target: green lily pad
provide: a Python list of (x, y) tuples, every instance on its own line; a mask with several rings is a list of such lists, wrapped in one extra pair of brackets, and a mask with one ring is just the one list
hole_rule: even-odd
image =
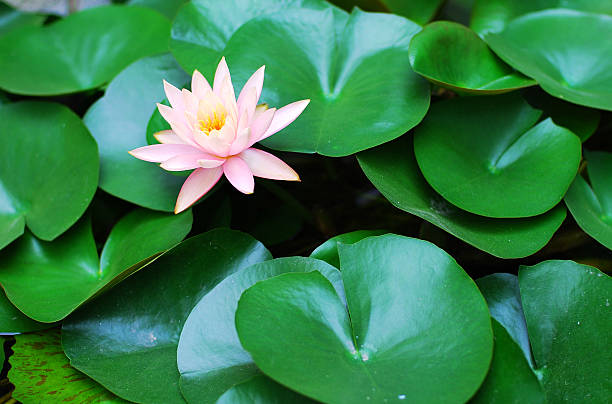
[(318, 271), (333, 284), (339, 296), (344, 296), (341, 276), (338, 270), (325, 262), (311, 258), (297, 257), (288, 257), (259, 263), (229, 276), (199, 301), (187, 318), (181, 334), (177, 352), (181, 391), (186, 400), (191, 403), (214, 402), (233, 386), (246, 382), (253, 377), (261, 374), (251, 357), (242, 347), (235, 329), (235, 313), (239, 298), (243, 291), (260, 281), (288, 272), (309, 272)]
[(265, 83), (261, 100), (273, 107), (279, 107), (304, 98), (311, 100), (305, 112), (299, 118), (280, 133), (261, 142), (272, 149), (319, 154), (336, 157), (349, 155), (395, 139), (419, 123), (429, 108), (430, 89), (428, 83), (411, 69), (407, 52), (410, 40), (422, 27), (396, 15), (368, 13), (356, 9), (350, 15), (329, 9), (325, 10), (301, 9), (264, 16), (246, 23), (233, 35), (224, 51), (236, 83), (244, 83), (253, 72), (262, 65), (266, 65)]
[(46, 17), (43, 15), (27, 13), (22, 12), (11, 7), (4, 3), (0, 3), (0, 36), (14, 29), (25, 26), (38, 26), (42, 24)]
[(338, 268), (340, 267), (340, 262), (338, 250), (338, 244), (353, 244), (365, 238), (373, 236), (378, 236), (387, 233), (385, 230), (358, 230), (338, 235), (331, 238), (316, 248), (310, 255), (310, 257), (322, 260)]
[(24, 101), (16, 103), (0, 105), (0, 229), (0, 248), (4, 247), (23, 233), (26, 225), (39, 239), (52, 240), (64, 232), (80, 218), (93, 198), (98, 182), (98, 153), (96, 144), (78, 116), (63, 105), (43, 102)]
[(459, 209), (446, 201), (429, 186), (423, 177), (415, 160), (412, 138), (404, 136), (396, 141), (365, 152), (359, 153), (357, 159), (363, 171), (376, 188), (396, 207), (430, 222), (475, 247), (501, 258), (519, 258), (528, 256), (536, 252), (546, 245), (566, 217), (566, 210), (561, 204), (545, 214), (525, 219), (494, 219), (481, 217)]
[(580, 175), (576, 177), (572, 185), (565, 196), (565, 202), (575, 220), (582, 229), (601, 244), (612, 250), (612, 153), (586, 151), (587, 167), (590, 184)]
[(85, 123), (100, 145), (100, 188), (113, 195), (144, 207), (164, 211), (173, 211), (180, 188), (185, 179), (168, 173), (154, 164), (139, 160), (128, 154), (130, 150), (146, 145), (146, 127), (158, 101), (163, 98), (163, 79), (177, 85), (186, 81), (188, 77), (180, 68), (170, 54), (142, 58), (122, 71), (110, 84), (104, 96), (89, 108), (84, 118)]
[(99, 258), (97, 253), (89, 219), (83, 219), (72, 229), (53, 242), (42, 241), (28, 233), (0, 253), (0, 281), (12, 303), (31, 318), (44, 322), (54, 322), (64, 318), (82, 304), (99, 293), (104, 288), (108, 288), (141, 267), (145, 260), (173, 246), (184, 238), (191, 229), (192, 217), (190, 211), (180, 215), (171, 215), (142, 210), (137, 210), (127, 215), (118, 222), (111, 232)]
[(612, 1), (608, 0), (547, 0), (527, 1), (505, 0), (476, 0), (472, 10), (470, 25), (472, 29), (482, 35), (491, 32), (501, 32), (509, 22), (516, 18), (525, 14), (546, 9), (557, 8), (565, 8), (604, 14), (612, 14)]
[(400, 15), (409, 19), (419, 24), (425, 24), (431, 20), (436, 14), (444, 3), (444, 0), (412, 0), (408, 1), (404, 0), (332, 0), (332, 2), (348, 10), (352, 10), (355, 6), (368, 11), (382, 11)]
[(29, 332), (42, 330), (54, 326), (51, 324), (38, 322), (26, 316), (9, 301), (4, 291), (0, 291), (0, 335), (24, 333)]
[(415, 131), (414, 142), (415, 155), (419, 166), (428, 183), (449, 202), (472, 213), (495, 218), (514, 218), (534, 216), (548, 211), (560, 202), (576, 175), (581, 157), (581, 140), (568, 129), (555, 125), (550, 118), (536, 124), (541, 114), (515, 93), (502, 96), (458, 98), (438, 103), (433, 107), (425, 120)]
[(341, 267), (348, 309), (329, 281), (318, 272), (284, 274), (257, 283), (242, 294), (236, 313), (236, 328), (243, 347), (249, 352), (260, 369), (275, 380), (305, 395), (324, 402), (381, 402), (407, 399), (415, 403), (448, 402), (463, 402), (473, 395), (487, 373), (492, 353), (492, 331), (486, 303), (473, 282), (455, 261), (443, 251), (428, 242), (394, 235), (367, 238), (352, 245), (339, 244)]
[(250, 404), (254, 403), (271, 404), (290, 404), (314, 403), (313, 401), (290, 390), (273, 381), (267, 377), (261, 375), (254, 377), (248, 381), (232, 387), (219, 398), (215, 403), (218, 404)]
[(610, 364), (612, 360), (607, 337), (612, 333), (612, 323), (610, 319), (612, 315), (612, 278), (593, 267), (578, 264), (572, 261), (547, 261), (531, 267), (522, 267), (519, 272), (519, 282), (522, 301), (534, 358), (548, 402), (604, 403), (609, 400), (612, 386), (609, 376)]
[(505, 30), (498, 34), (488, 33), (484, 39), (500, 58), (522, 73), (535, 79), (544, 90), (554, 96), (570, 102), (594, 108), (612, 110), (612, 60), (609, 56), (612, 52), (612, 42), (601, 38), (612, 38), (612, 16), (587, 13), (564, 9), (552, 9), (526, 15), (514, 20), (506, 26)]
[(411, 66), (413, 70), (435, 84), (458, 92), (487, 94), (502, 93), (534, 85), (535, 81), (518, 73), (498, 58), (478, 35), (468, 28), (460, 24), (447, 21), (437, 21), (425, 26), (422, 31), (415, 35), (411, 41), (409, 50)]
[(44, 332), (39, 332), (15, 336), (16, 341), (12, 348), (14, 353), (9, 359), (11, 366), (8, 376), (10, 382), (16, 386), (11, 397), (26, 404), (31, 403), (65, 402), (118, 404), (127, 402), (111, 393), (90, 378), (70, 366), (68, 359), (62, 351), (61, 338), (58, 328)]
[(89, 9), (79, 12), (46, 26), (20, 28), (0, 37), (0, 87), (10, 92), (29, 95), (54, 95), (70, 93), (96, 88), (109, 81), (130, 63), (142, 57), (167, 51), (170, 26), (169, 20), (152, 10), (139, 7), (106, 6)]
[(63, 322), (63, 347), (73, 366), (82, 371), (116, 394), (130, 401), (143, 402), (184, 403), (179, 387), (179, 372), (177, 366), (177, 348), (181, 331), (186, 320), (193, 307), (220, 282), (228, 276), (251, 265), (272, 258), (264, 246), (248, 235), (227, 229), (216, 229), (184, 241), (89, 305), (77, 311)]
[(180, 7), (187, 3), (187, 0), (128, 0), (127, 5), (147, 7), (157, 11), (171, 20), (175, 17)]

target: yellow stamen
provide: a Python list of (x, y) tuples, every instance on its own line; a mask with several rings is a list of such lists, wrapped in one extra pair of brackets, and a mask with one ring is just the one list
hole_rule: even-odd
[(207, 135), (209, 135), (212, 130), (220, 130), (225, 125), (226, 119), (226, 115), (223, 113), (219, 113), (216, 111), (214, 111), (210, 114), (201, 119), (198, 120), (199, 125), (199, 129)]

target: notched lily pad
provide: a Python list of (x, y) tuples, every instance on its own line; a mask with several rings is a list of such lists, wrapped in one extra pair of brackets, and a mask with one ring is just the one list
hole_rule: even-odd
[(379, 236), (388, 232), (381, 230), (358, 230), (338, 235), (331, 238), (316, 248), (310, 255), (310, 257), (322, 260), (338, 268), (340, 267), (340, 262), (338, 252), (338, 244), (353, 244), (365, 238), (373, 236)]
[(468, 93), (491, 94), (508, 92), (525, 87), (536, 85), (535, 81), (517, 72), (498, 58), (478, 35), (463, 25), (447, 21), (437, 21), (425, 26), (422, 31), (415, 35), (410, 44), (410, 60), (413, 70), (437, 85), (459, 92)]

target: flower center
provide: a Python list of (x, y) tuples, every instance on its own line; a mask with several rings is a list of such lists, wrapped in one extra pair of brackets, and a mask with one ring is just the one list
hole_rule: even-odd
[(214, 111), (209, 114), (202, 119), (198, 119), (199, 129), (207, 135), (209, 135), (211, 131), (216, 130), (220, 130), (225, 125), (226, 119), (226, 114), (221, 112), (221, 113)]

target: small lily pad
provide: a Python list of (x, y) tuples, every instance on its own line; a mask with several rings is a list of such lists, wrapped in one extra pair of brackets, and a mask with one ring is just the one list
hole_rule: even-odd
[(353, 244), (365, 238), (373, 236), (378, 236), (386, 233), (386, 231), (380, 230), (360, 230), (338, 235), (331, 238), (316, 248), (310, 255), (310, 257), (322, 260), (338, 268), (340, 267), (340, 261), (338, 253), (338, 244)]
[(290, 390), (262, 375), (254, 377), (248, 381), (234, 386), (222, 395), (216, 402), (216, 404), (250, 404), (254, 403), (279, 404), (298, 404), (315, 403), (315, 402)]

